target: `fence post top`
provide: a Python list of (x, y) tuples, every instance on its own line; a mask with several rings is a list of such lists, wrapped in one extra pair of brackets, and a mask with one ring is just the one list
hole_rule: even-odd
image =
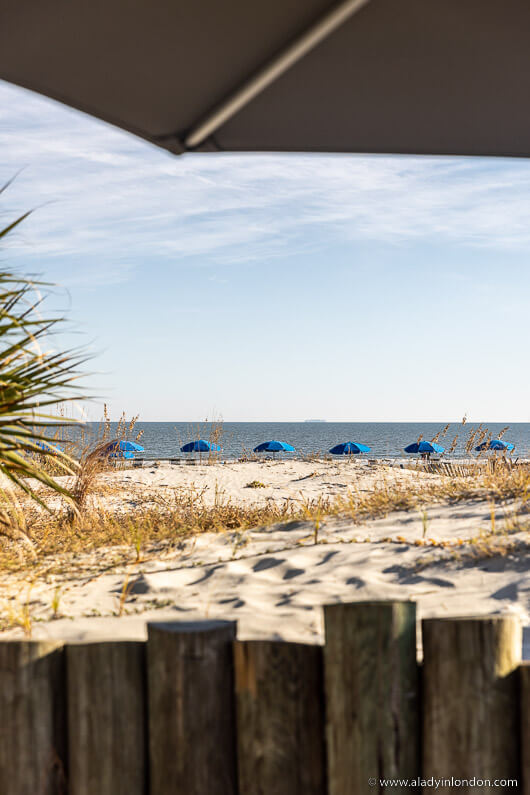
[(9, 638), (5, 639), (1, 638), (0, 641), (1, 646), (5, 648), (13, 647), (20, 650), (23, 649), (30, 651), (36, 651), (37, 650), (43, 653), (50, 653), (54, 651), (59, 650), (66, 645), (67, 641), (47, 638), (42, 639), (38, 638), (31, 639), (27, 638), (20, 639), (16, 638)]
[(427, 617), (422, 619), (422, 625), (438, 623), (442, 624), (453, 623), (503, 623), (507, 621), (521, 625), (521, 617), (513, 613), (492, 614), (481, 614), (458, 616), (441, 616)]
[(362, 600), (350, 602), (337, 602), (325, 604), (323, 605), (323, 609), (327, 611), (340, 608), (344, 609), (367, 608), (389, 608), (397, 606), (416, 606), (416, 601), (409, 599), (389, 599), (385, 600)]
[(148, 622), (147, 627), (148, 635), (154, 632), (163, 632), (177, 634), (193, 634), (219, 631), (223, 630), (227, 631), (231, 630), (235, 637), (237, 626), (237, 621), (223, 620), (211, 620), (182, 621)]

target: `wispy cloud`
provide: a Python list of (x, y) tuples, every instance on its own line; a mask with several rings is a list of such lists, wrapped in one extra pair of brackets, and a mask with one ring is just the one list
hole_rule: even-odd
[[(3, 207), (12, 213), (34, 207), (39, 208), (10, 244), (9, 256), (16, 261), (36, 252), (44, 259), (54, 259), (67, 283), (102, 283), (130, 278), (134, 261), (156, 256), (172, 263), (231, 263), (273, 257), (309, 246), (326, 246), (330, 241), (379, 240), (398, 244), (413, 239), (453, 241), (465, 246), (524, 247), (530, 243), (530, 164), (525, 161), (481, 161), (469, 159), (294, 155), (202, 155), (175, 158), (135, 138), (43, 98), (5, 84), (0, 84), (0, 180), (24, 169), (4, 199)], [(91, 263), (90, 270), (72, 275), (66, 263), (74, 256)]]

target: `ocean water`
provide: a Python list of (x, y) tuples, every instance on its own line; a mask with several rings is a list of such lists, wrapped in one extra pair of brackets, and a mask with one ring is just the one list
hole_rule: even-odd
[[(392, 423), (278, 422), (274, 423), (256, 422), (223, 422), (220, 427), (218, 440), (222, 447), (221, 457), (229, 459), (239, 458), (245, 451), (249, 452), (261, 442), (273, 439), (287, 442), (294, 446), (299, 455), (327, 453), (332, 446), (345, 441), (361, 442), (371, 447), (370, 458), (391, 458), (404, 457), (403, 447), (417, 440), (422, 433), (424, 439), (429, 440), (444, 427), (444, 423)], [(143, 457), (153, 459), (186, 456), (179, 451), (184, 443), (199, 438), (212, 439), (212, 435), (219, 426), (208, 423), (162, 422), (139, 422), (134, 431), (143, 430), (141, 442), (145, 449)], [(445, 436), (438, 441), (448, 450), (454, 438), (458, 435), (456, 447), (450, 457), (455, 458), (466, 456), (465, 444), (470, 434), (479, 427), (477, 423), (453, 423), (449, 428)], [(530, 423), (513, 423), (504, 435), (504, 439), (517, 445), (513, 456), (529, 457), (530, 453)], [(508, 423), (481, 423), (494, 439)]]

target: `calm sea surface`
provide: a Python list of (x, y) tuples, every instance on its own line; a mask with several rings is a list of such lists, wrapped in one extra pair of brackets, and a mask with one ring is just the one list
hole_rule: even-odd
[[(185, 442), (200, 438), (211, 439), (218, 429), (223, 458), (238, 458), (246, 451), (250, 451), (261, 442), (274, 439), (286, 442), (294, 446), (298, 454), (327, 453), (332, 446), (345, 441), (361, 442), (371, 447), (371, 457), (404, 457), (403, 447), (417, 440), (420, 435), (429, 440), (444, 427), (444, 423), (336, 423), (332, 422), (268, 423), (225, 422), (220, 426), (207, 423), (162, 422), (146, 422), (137, 424), (135, 431), (144, 430), (141, 442), (145, 449), (144, 457), (153, 459), (180, 456), (180, 448)], [(465, 444), (470, 434), (478, 428), (478, 424), (468, 423), (464, 426), (456, 422), (450, 426), (445, 436), (438, 440), (447, 450), (457, 434), (457, 444), (452, 457), (465, 457)], [(514, 455), (526, 457), (530, 454), (530, 423), (513, 423), (504, 435), (504, 439), (517, 445)], [(482, 423), (494, 439), (508, 423)]]

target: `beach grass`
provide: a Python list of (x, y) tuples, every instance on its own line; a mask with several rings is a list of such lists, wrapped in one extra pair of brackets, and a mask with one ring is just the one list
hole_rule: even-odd
[[(0, 535), (0, 572), (11, 585), (10, 595), (0, 603), (0, 631), (18, 629), (30, 638), (36, 621), (42, 621), (42, 602), (34, 595), (47, 586), (48, 619), (61, 618), (61, 603), (72, 582), (88, 584), (101, 575), (121, 572), (124, 586), (116, 598), (115, 616), (126, 615), (131, 577), (150, 562), (158, 566), (165, 559), (190, 567), (202, 566), (201, 537), (205, 534), (225, 534), (229, 561), (257, 555), (253, 539), (266, 539), (270, 530), (274, 535), (273, 552), (323, 544), (344, 545), (369, 542), (369, 551), (388, 544), (396, 549), (418, 548), (418, 555), (411, 564), (413, 573), (433, 564), (450, 563), (463, 567), (491, 557), (524, 557), (529, 548), (527, 540), (530, 527), (530, 465), (496, 467), (494, 472), (481, 469), (472, 477), (434, 477), (419, 471), (404, 482), (395, 481), (394, 472), (381, 465), (382, 478), (369, 490), (350, 488), (343, 495), (330, 498), (266, 500), (254, 504), (235, 500), (216, 487), (213, 503), (205, 488), (144, 489), (124, 494), (121, 482), (108, 478), (104, 469), (92, 479), (79, 511), (71, 515), (67, 505), (59, 503), (48, 513), (23, 495), (18, 501), (11, 497), (3, 508), (11, 517), (11, 526)], [(431, 514), (460, 503), (484, 519), (461, 537), (457, 520), (454, 534), (441, 536), (431, 529)], [(369, 521), (384, 518), (396, 512), (403, 512), (387, 537), (372, 533)], [(401, 535), (403, 513), (420, 524), (415, 533)], [(266, 544), (258, 554), (266, 555), (272, 551)]]
[[(236, 502), (221, 491), (216, 492), (214, 503), (206, 501), (204, 489), (194, 488), (169, 490), (163, 494), (153, 491), (122, 503), (120, 488), (107, 481), (97, 480), (102, 471), (85, 459), (77, 480), (82, 492), (78, 511), (74, 514), (61, 504), (49, 514), (28, 500), (4, 499), (4, 510), (10, 517), (10, 524), (2, 530), (0, 549), (0, 568), (11, 570), (34, 566), (52, 559), (105, 549), (114, 549), (113, 560), (140, 560), (143, 555), (161, 549), (172, 549), (192, 537), (208, 533), (242, 533), (250, 529), (297, 521), (312, 522), (315, 528), (314, 539), (318, 543), (318, 531), (322, 523), (334, 517), (343, 518), (355, 523), (383, 517), (395, 511), (419, 512), (423, 515), (424, 543), (428, 543), (427, 507), (434, 504), (481, 500), (495, 506), (517, 502), (517, 508), (512, 517), (514, 527), (521, 528), (530, 504), (530, 464), (515, 467), (499, 466), (493, 472), (480, 470), (475, 477), (443, 477), (426, 480), (418, 471), (418, 477), (406, 484), (385, 477), (368, 492), (349, 488), (345, 494), (334, 498), (269, 500), (265, 503), (247, 504)], [(20, 544), (21, 537), (28, 538), (28, 543)], [(490, 535), (494, 538), (496, 528), (492, 526)], [(70, 491), (76, 495), (76, 483)]]

